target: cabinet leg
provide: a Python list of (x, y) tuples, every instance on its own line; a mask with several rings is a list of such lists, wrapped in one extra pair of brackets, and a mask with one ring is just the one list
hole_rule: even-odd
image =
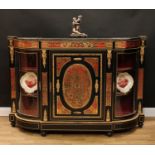
[(11, 126), (14, 127), (16, 126), (16, 123), (15, 122), (11, 122)]
[(143, 122), (138, 122), (138, 125), (141, 129), (143, 126)]
[(108, 131), (107, 134), (107, 136), (111, 137), (113, 135), (113, 131)]
[(45, 137), (47, 133), (45, 132), (47, 131), (41, 131), (41, 135), (44, 137)]
[(144, 121), (144, 115), (140, 115), (138, 121), (138, 125), (141, 129), (143, 127)]

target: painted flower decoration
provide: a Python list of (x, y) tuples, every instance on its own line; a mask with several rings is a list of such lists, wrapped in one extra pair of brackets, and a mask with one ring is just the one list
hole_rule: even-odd
[(26, 73), (21, 77), (20, 82), (21, 87), (23, 88), (25, 92), (30, 94), (35, 92), (38, 88), (37, 87), (37, 75), (35, 73), (31, 72), (28, 72)]
[(134, 79), (133, 78), (129, 73), (125, 72), (123, 73), (119, 73), (117, 77), (117, 88), (121, 93), (126, 94), (131, 90), (134, 84)]

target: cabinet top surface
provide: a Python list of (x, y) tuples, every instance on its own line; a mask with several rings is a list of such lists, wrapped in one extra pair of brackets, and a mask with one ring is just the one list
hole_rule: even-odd
[(89, 37), (84, 38), (80, 37), (75, 38), (71, 37), (65, 38), (67, 37), (57, 38), (53, 38), (39, 37), (24, 37), (12, 36), (8, 36), (8, 39), (12, 39), (27, 40), (113, 40), (113, 41), (117, 40), (115, 41), (120, 40), (127, 40), (142, 39), (146, 39), (146, 36), (144, 36), (140, 35), (142, 36), (130, 37), (110, 37), (106, 38), (108, 37), (104, 38), (100, 37), (99, 38), (97, 37), (93, 37), (89, 38)]
[(26, 37), (8, 36), (9, 44), (9, 46), (13, 46), (14, 48), (25, 49), (25, 48), (28, 49), (104, 49), (102, 48), (109, 49), (121, 49), (138, 48), (141, 46), (145, 45), (146, 36), (145, 38), (145, 36), (121, 38), (38, 38)]

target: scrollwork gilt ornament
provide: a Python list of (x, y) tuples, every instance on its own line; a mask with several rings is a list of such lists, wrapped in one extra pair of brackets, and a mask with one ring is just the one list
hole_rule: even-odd
[(48, 120), (47, 117), (47, 111), (45, 107), (44, 112), (43, 121), (47, 121)]
[(142, 111), (142, 106), (141, 101), (139, 101), (138, 108), (138, 113), (140, 114), (144, 113)]
[(11, 64), (13, 64), (14, 60), (14, 49), (11, 45), (10, 48), (10, 56)]
[(42, 63), (45, 69), (46, 65), (46, 61), (47, 57), (46, 49), (43, 49), (42, 52)]
[(142, 65), (144, 61), (145, 47), (145, 40), (143, 38), (140, 50), (140, 61)]
[(108, 109), (106, 113), (106, 122), (109, 122), (110, 120), (110, 110)]
[(111, 62), (112, 56), (111, 49), (108, 49), (107, 52), (107, 56), (108, 64), (108, 68), (112, 67), (111, 66)]
[(144, 47), (141, 47), (140, 54), (140, 58), (141, 64), (143, 64), (144, 58)]
[(58, 79), (56, 85), (57, 93), (59, 93), (60, 87), (60, 83)]
[(98, 84), (98, 80), (96, 80), (95, 85), (95, 92), (98, 93), (99, 85)]
[(15, 102), (13, 100), (12, 105), (11, 112), (14, 113), (16, 112)]

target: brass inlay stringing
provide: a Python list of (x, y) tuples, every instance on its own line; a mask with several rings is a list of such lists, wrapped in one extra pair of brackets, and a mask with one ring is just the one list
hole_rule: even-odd
[(98, 80), (96, 78), (95, 87), (95, 92), (98, 93), (99, 85), (98, 84)]
[(13, 101), (11, 110), (13, 114), (14, 113), (16, 112), (15, 102)]
[(48, 121), (47, 116), (47, 111), (45, 107), (44, 112), (43, 121)]
[(144, 113), (142, 111), (142, 105), (141, 101), (139, 101), (138, 108), (138, 113), (140, 114)]
[(56, 87), (57, 93), (59, 93), (60, 87), (60, 85), (59, 78), (56, 83)]
[(110, 122), (110, 110), (108, 109), (106, 113), (106, 122)]
[(140, 58), (141, 64), (143, 64), (144, 58), (144, 48), (145, 50), (144, 40), (142, 40), (142, 43), (140, 51)]
[(47, 57), (46, 49), (42, 49), (42, 63), (45, 69), (46, 65), (46, 61)]
[(111, 62), (112, 56), (111, 49), (107, 49), (107, 56), (108, 64), (108, 68), (112, 67), (111, 66)]

